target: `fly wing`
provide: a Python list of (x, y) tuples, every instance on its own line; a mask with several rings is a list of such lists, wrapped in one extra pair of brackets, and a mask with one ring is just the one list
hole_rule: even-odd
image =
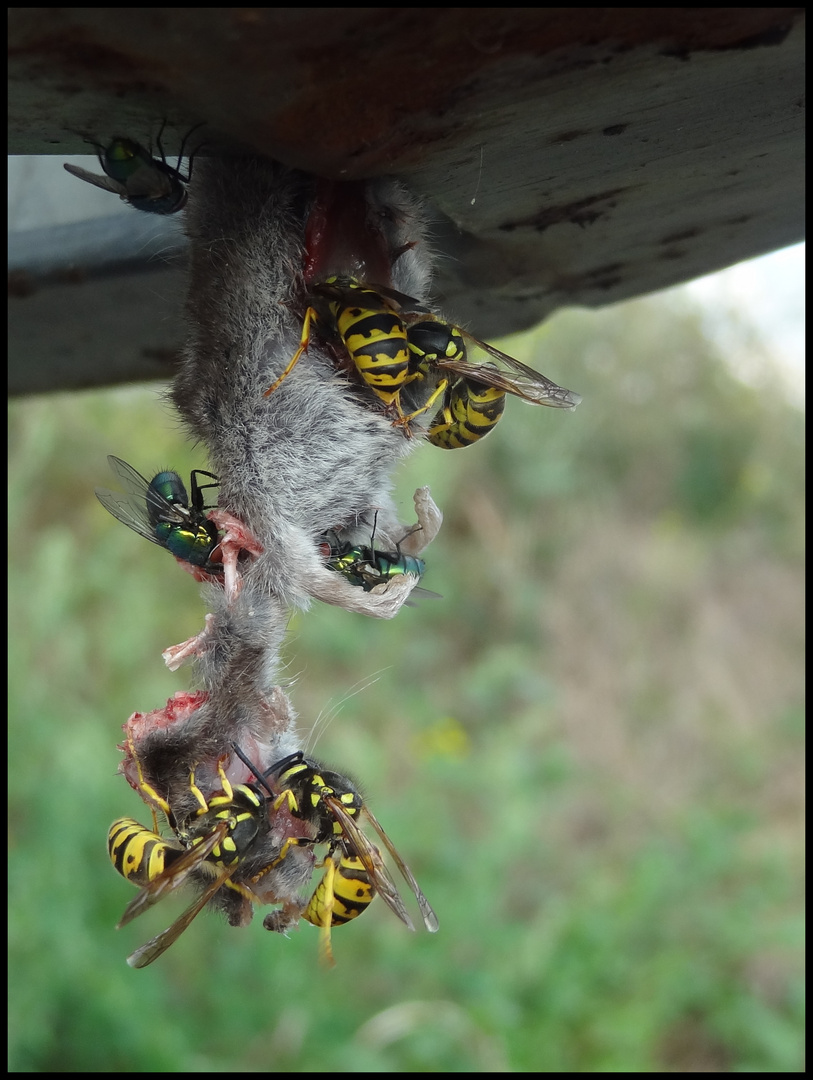
[(135, 170), (126, 182), (126, 190), (128, 198), (158, 200), (166, 198), (173, 193), (173, 187), (174, 177), (156, 166), (162, 163), (156, 163), (151, 160), (149, 164), (145, 164)]
[(405, 606), (415, 607), (416, 605), (413, 600), (443, 599), (442, 595), (419, 586), (412, 590), (409, 599), (405, 601)]
[(148, 513), (147, 503), (148, 497), (151, 506), (160, 510), (161, 520), (184, 525), (188, 521), (174, 505), (170, 503), (158, 492), (150, 487), (148, 481), (122, 459), (109, 454), (108, 461), (111, 468), (121, 481), (126, 490), (126, 494), (101, 488), (96, 488), (95, 493), (100, 502), (115, 518), (158, 546), (163, 546), (155, 534), (155, 526)]
[(146, 508), (146, 503), (144, 499), (138, 501), (131, 496), (101, 488), (96, 488), (95, 493), (97, 498), (100, 502), (115, 518), (155, 544), (163, 546), (155, 533)]
[(103, 175), (94, 174), (80, 167), (67, 163), (63, 163), (64, 169), (74, 176), (102, 189), (118, 195), (125, 200), (128, 198), (127, 189), (119, 182), (110, 177)]

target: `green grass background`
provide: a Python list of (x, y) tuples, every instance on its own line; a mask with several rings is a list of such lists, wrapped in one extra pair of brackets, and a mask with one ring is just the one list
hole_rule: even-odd
[[(111, 819), (128, 813), (148, 822), (146, 809), (116, 771), (122, 723), (192, 684), (190, 671), (166, 672), (159, 653), (200, 629), (204, 611), (196, 585), (166, 554), (114, 521), (93, 498), (93, 486), (116, 486), (104, 457), (115, 452), (143, 473), (207, 466), (153, 387), (16, 401), (10, 410), (10, 688), (9, 731), (10, 1069), (24, 1072), (141, 1071), (797, 1071), (802, 1060), (803, 418), (779, 393), (767, 360), (760, 385), (738, 383), (704, 334), (701, 315), (675, 293), (594, 314), (570, 312), (504, 347), (585, 397), (573, 415), (510, 401), (492, 436), (463, 453), (421, 446), (396, 478), (404, 521), (411, 521), (411, 490), (428, 482), (446, 517), (428, 556), (425, 586), (442, 594), (382, 623), (321, 605), (292, 618), (283, 674), (313, 753), (354, 776), (439, 914), (441, 932), (409, 934), (382, 903), (334, 935), (335, 970), (318, 966), (316, 929), (305, 924), (287, 940), (253, 926), (236, 931), (206, 912), (152, 968), (133, 972), (124, 957), (174, 918), (191, 898), (174, 898), (117, 933), (114, 925), (134, 890), (109, 866), (104, 839)], [(761, 362), (760, 345), (741, 327), (739, 348)]]

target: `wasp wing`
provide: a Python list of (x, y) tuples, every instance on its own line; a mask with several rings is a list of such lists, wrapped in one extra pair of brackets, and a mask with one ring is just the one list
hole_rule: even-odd
[(472, 336), (466, 331), (460, 330), (461, 334), (510, 370), (511, 376), (490, 364), (475, 364), (468, 361), (439, 359), (435, 362), (440, 368), (517, 396), (532, 404), (571, 409), (576, 407), (581, 401), (581, 395), (560, 386), (545, 376), (491, 345)]
[[(184, 884), (192, 872), (199, 867), (228, 834), (229, 822), (221, 822), (210, 834), (175, 861), (161, 874), (140, 891), (127, 906), (117, 926), (120, 929), (139, 915)], [(233, 872), (234, 867), (230, 867), (227, 877)]]
[(187, 928), (192, 921), (231, 875), (235, 868), (229, 867), (223, 870), (207, 887), (198, 899), (171, 925), (127, 957), (128, 965), (135, 968), (142, 968), (150, 964), (165, 952)]
[(431, 313), (431, 309), (426, 305), (416, 299), (384, 285), (376, 284), (371, 284), (368, 287), (398, 304), (400, 308), (406, 311), (423, 314), (424, 313)]
[(364, 805), (363, 812), (373, 826), (395, 862), (404, 878), (409, 884), (419, 906), (427, 930), (433, 933), (439, 929), (439, 923), (437, 917), (409, 868), (400, 856), (383, 828), (368, 807)]
[(356, 297), (357, 290), (351, 287), (347, 283), (352, 282), (357, 286), (375, 293), (381, 298), (389, 299), (402, 310), (422, 314), (430, 314), (430, 308), (416, 299), (385, 285), (347, 278), (340, 278), (335, 282), (319, 282), (311, 286), (311, 292), (336, 300), (351, 300)]
[(362, 862), (376, 889), (390, 908), (410, 930), (415, 930), (414, 925), (401, 899), (396, 886), (384, 863), (376, 849), (336, 798), (325, 795), (325, 800), (342, 828), (345, 840)]

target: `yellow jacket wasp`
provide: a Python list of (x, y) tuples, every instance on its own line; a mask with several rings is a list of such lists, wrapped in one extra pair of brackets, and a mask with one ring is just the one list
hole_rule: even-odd
[[(350, 277), (333, 276), (311, 286), (312, 303), (306, 310), (299, 347), (283, 373), (265, 392), (264, 396), (269, 396), (291, 372), (309, 346), (311, 322), (319, 323), (327, 333), (333, 332), (343, 345), (360, 376), (386, 407), (397, 406), (398, 393), (408, 373), (409, 351), (406, 328), (398, 312), (400, 294), (383, 286), (369, 287)], [(427, 311), (422, 304), (418, 310)]]
[[(232, 889), (253, 903), (261, 902), (252, 887), (287, 857), (293, 843), (310, 840), (306, 835), (272, 845), (267, 856), (245, 881), (235, 880), (250, 855), (262, 854), (270, 832), (269, 813), (291, 805), (288, 792), (270, 800), (257, 784), (231, 784), (219, 762), (220, 793), (205, 798), (192, 771), (188, 784), (198, 808), (178, 821), (169, 803), (145, 780), (134, 746), (130, 740), (130, 752), (137, 768), (139, 790), (153, 808), (154, 826), (152, 831), (131, 818), (116, 819), (108, 833), (109, 858), (121, 875), (143, 888), (127, 906), (119, 923), (120, 928), (190, 880), (208, 882), (198, 898), (171, 925), (128, 957), (130, 967), (144, 968), (164, 953), (222, 888)], [(156, 808), (164, 814), (176, 837), (166, 840), (157, 831)], [(286, 916), (288, 926), (298, 918), (300, 909), (297, 904), (285, 906), (296, 910), (275, 913)]]
[[(425, 926), (431, 932), (437, 932), (438, 920), (410, 870), (352, 782), (346, 776), (325, 769), (299, 751), (273, 766), (257, 779), (264, 783), (269, 774), (276, 777), (275, 785), (292, 794), (297, 806), (292, 812), (308, 822), (315, 831), (314, 844), (329, 843), (328, 853), (323, 863), (326, 871), (301, 916), (321, 929), (321, 955), (326, 962), (333, 963), (330, 935), (331, 928), (345, 923), (362, 914), (378, 891), (389, 908), (413, 931), (414, 926), (378, 849), (360, 829), (356, 819), (364, 818), (372, 825), (416, 898)], [(274, 913), (265, 920), (269, 929), (279, 929)], [(239, 749), (235, 746), (236, 753), (248, 764)]]
[[(365, 910), (377, 892), (410, 930), (415, 928), (377, 847), (363, 833), (355, 820), (362, 816), (373, 826), (415, 895), (426, 928), (434, 933), (438, 928), (437, 918), (409, 869), (351, 781), (341, 774), (325, 770), (301, 751), (285, 758), (265, 770), (258, 769), (234, 743), (231, 747), (257, 780), (232, 786), (219, 762), (220, 793), (205, 797), (192, 773), (188, 784), (198, 808), (178, 821), (169, 803), (145, 780), (132, 741), (129, 749), (138, 771), (138, 785), (144, 799), (164, 814), (176, 837), (167, 840), (157, 832), (157, 820), (152, 831), (132, 818), (116, 819), (108, 833), (110, 860), (121, 875), (143, 888), (127, 906), (118, 926), (122, 927), (190, 880), (206, 883), (199, 897), (171, 925), (127, 957), (131, 967), (144, 968), (163, 954), (222, 888), (231, 889), (255, 903), (260, 902), (254, 888), (263, 876), (290, 856), (293, 850), (329, 843), (328, 853), (323, 862), (324, 874), (307, 903), (291, 903), (265, 917), (264, 926), (283, 933), (300, 917), (321, 928), (321, 956), (333, 964), (330, 929), (353, 919)], [(290, 835), (268, 853), (267, 859), (248, 879), (241, 871), (250, 856), (268, 840), (270, 814), (283, 809), (303, 824), (305, 835)], [(268, 783), (273, 775), (277, 794)]]
[[(382, 285), (366, 285), (350, 277), (335, 276), (310, 286), (312, 303), (306, 310), (299, 348), (283, 372), (265, 393), (268, 397), (292, 370), (309, 345), (312, 322), (317, 322), (344, 347), (358, 374), (385, 406), (398, 414), (394, 423), (410, 434), (410, 423), (442, 398), (440, 408), (430, 424), (427, 437), (435, 445), (449, 449), (466, 446), (487, 434), (503, 413), (505, 395), (510, 393), (531, 404), (573, 409), (582, 398), (491, 345), (429, 313), (422, 303)], [(467, 342), (485, 351), (496, 363), (472, 363), (467, 356)]]

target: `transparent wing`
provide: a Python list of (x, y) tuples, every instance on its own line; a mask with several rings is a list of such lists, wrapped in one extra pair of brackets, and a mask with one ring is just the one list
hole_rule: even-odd
[(439, 926), (437, 917), (409, 868), (402, 859), (381, 825), (365, 804), (362, 810), (380, 837), (404, 878), (408, 882), (418, 904), (427, 930), (433, 933), (438, 930)]
[(384, 285), (376, 284), (367, 286), (376, 292), (394, 301), (405, 311), (420, 313), (431, 313), (429, 307), (416, 299)]
[(177, 507), (170, 503), (154, 489), (150, 489), (148, 481), (122, 459), (109, 454), (108, 462), (114, 473), (118, 476), (126, 490), (126, 494), (99, 488), (95, 490), (96, 497), (112, 516), (155, 544), (163, 546), (155, 534), (155, 528), (147, 510), (147, 501), (148, 493), (151, 505), (160, 509), (162, 519), (171, 523), (185, 524), (187, 520)]
[[(386, 592), (390, 584), (399, 578), (407, 576), (414, 578), (418, 575), (411, 572), (389, 575), (383, 574), (375, 567), (369, 564), (365, 564), (361, 567), (356, 569), (355, 573), (368, 579), (368, 591), (376, 590), (381, 593)], [(415, 606), (414, 600), (443, 599), (442, 595), (417, 585), (409, 594), (409, 598), (404, 603), (408, 606)], [(385, 588), (379, 588), (382, 584)]]
[(76, 177), (94, 185), (94, 186), (118, 195), (123, 198), (127, 199), (127, 189), (119, 182), (110, 177), (103, 175), (94, 174), (80, 167), (67, 163), (63, 163), (64, 169)]
[[(218, 844), (222, 842), (229, 830), (229, 822), (222, 822), (203, 840), (170, 865), (166, 870), (142, 889), (127, 906), (117, 926), (120, 929), (139, 915), (184, 884), (191, 872), (198, 868)], [(236, 867), (232, 866), (226, 876), (230, 875)]]
[(227, 867), (210, 883), (198, 899), (171, 925), (131, 954), (127, 959), (128, 965), (135, 968), (142, 968), (150, 964), (165, 952), (187, 928), (194, 919), (234, 871), (234, 867)]
[(97, 498), (100, 502), (115, 518), (155, 544), (163, 546), (155, 534), (146, 509), (146, 504), (143, 500), (141, 505), (129, 496), (103, 489), (97, 488), (95, 492)]
[(416, 606), (412, 600), (443, 599), (442, 595), (417, 585), (410, 594), (409, 599), (405, 601), (405, 606)]
[[(430, 309), (425, 304), (390, 287), (377, 283), (371, 283), (364, 281), (357, 281), (358, 285), (392, 301), (402, 310), (417, 313), (430, 313)], [(311, 285), (311, 291), (334, 299), (351, 301), (357, 297), (357, 292), (343, 283), (341, 279), (335, 283), (321, 282)]]
[(464, 378), (469, 378), (512, 394), (532, 404), (571, 409), (576, 407), (581, 401), (581, 395), (560, 386), (540, 373), (490, 345), (457, 328), (461, 334), (510, 370), (511, 376), (490, 364), (475, 364), (467, 361), (440, 359), (434, 362), (441, 369), (450, 371)]
[[(325, 801), (342, 827), (345, 840), (364, 865), (377, 891), (390, 908), (410, 930), (415, 930), (414, 925), (401, 899), (394, 882), (376, 848), (358, 827), (353, 819), (345, 810), (337, 798), (325, 796)], [(388, 849), (392, 853), (392, 845), (387, 841)]]

